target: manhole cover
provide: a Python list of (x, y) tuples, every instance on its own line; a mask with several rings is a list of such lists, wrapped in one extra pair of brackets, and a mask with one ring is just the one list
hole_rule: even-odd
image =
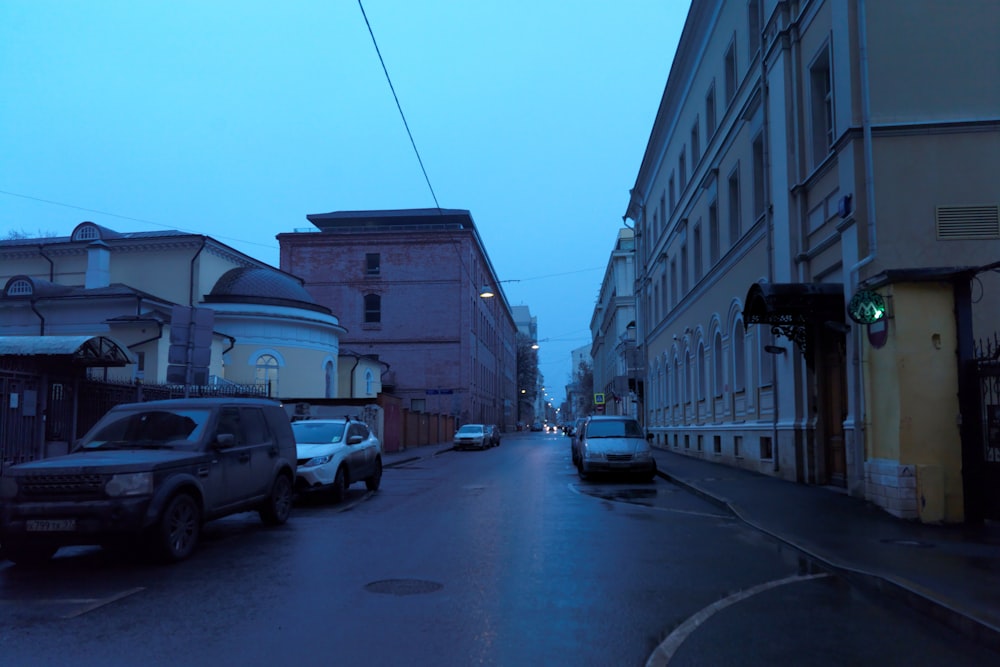
[(401, 596), (431, 593), (440, 590), (443, 586), (442, 584), (430, 581), (413, 579), (387, 579), (369, 583), (364, 587), (368, 592)]

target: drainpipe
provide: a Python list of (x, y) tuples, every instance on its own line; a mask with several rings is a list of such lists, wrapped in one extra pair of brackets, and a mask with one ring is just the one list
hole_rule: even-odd
[(207, 238), (204, 236), (201, 237), (201, 245), (190, 261), (189, 282), (190, 287), (189, 292), (189, 307), (195, 307), (195, 282), (194, 278), (195, 272), (195, 264), (197, 260), (207, 243)]
[(40, 328), (39, 335), (44, 336), (45, 334), (45, 320), (44, 316), (40, 313), (36, 307), (37, 300), (32, 298), (30, 302), (30, 306), (32, 311), (36, 314), (40, 321)]
[[(850, 268), (849, 275), (851, 295), (855, 290), (860, 278), (860, 269), (872, 262), (877, 257), (876, 211), (873, 166), (873, 155), (870, 100), (870, 89), (866, 21), (866, 0), (857, 0), (857, 7), (862, 113), (863, 144), (867, 225), (868, 237), (868, 254)], [(852, 327), (854, 342), (851, 362), (853, 368), (854, 398), (853, 448), (858, 455), (857, 464), (861, 466), (861, 477), (859, 481), (863, 494), (864, 484), (863, 464), (864, 452), (863, 444), (864, 432), (864, 424), (867, 419), (865, 411), (865, 388), (862, 376), (863, 363), (861, 352), (863, 343), (861, 326)]]
[(49, 282), (54, 282), (54, 262), (50, 257), (45, 254), (45, 244), (39, 244), (39, 254), (48, 262), (50, 267), (49, 274)]
[(158, 333), (152, 337), (142, 340), (136, 342), (127, 346), (128, 349), (132, 349), (151, 342), (161, 339), (163, 334), (163, 324), (161, 321), (151, 318), (144, 318), (135, 321), (152, 322), (158, 326)]
[(355, 371), (358, 366), (360, 362), (360, 355), (356, 355), (354, 364), (350, 372), (350, 397), (353, 398), (355, 397)]

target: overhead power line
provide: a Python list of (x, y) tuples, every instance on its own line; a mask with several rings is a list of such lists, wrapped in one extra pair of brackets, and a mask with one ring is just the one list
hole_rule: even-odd
[(361, 0), (357, 0), (364, 19), (389, 86), (394, 98), (405, 128), (434, 202), (436, 208), (441, 209), (439, 204), (411, 132), (404, 113), (388, 72), (386, 65), (380, 51), (371, 26), (366, 14)]

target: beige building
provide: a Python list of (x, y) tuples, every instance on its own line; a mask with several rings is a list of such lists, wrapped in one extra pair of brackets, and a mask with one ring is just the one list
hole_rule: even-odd
[(270, 396), (331, 398), (337, 395), (339, 338), (344, 330), (330, 310), (316, 303), (298, 278), (241, 253), (209, 237), (175, 231), (121, 233), (90, 222), (82, 222), (69, 237), (10, 239), (0, 242), (0, 315), (0, 336), (108, 335), (125, 346), (133, 363), (100, 371), (108, 379), (158, 384), (169, 383), (169, 357), (175, 305), (206, 310), (211, 316), (207, 376), (209, 383), (266, 384)]
[[(870, 500), (896, 516), (936, 523), (1000, 515), (999, 443), (991, 442), (990, 406), (999, 399), (982, 394), (974, 342), (1000, 329), (996, 272), (985, 270), (1000, 258), (1000, 94), (996, 26), (1000, 24), (1000, 4), (983, 0), (949, 4), (930, 0), (697, 0), (693, 1), (625, 214), (637, 230), (638, 338), (645, 368), (642, 414), (657, 442), (676, 451), (804, 483), (828, 485)], [(849, 315), (878, 296), (886, 317), (874, 325), (856, 321)]]

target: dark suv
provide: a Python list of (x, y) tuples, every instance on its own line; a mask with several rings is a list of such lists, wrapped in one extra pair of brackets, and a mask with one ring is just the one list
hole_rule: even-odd
[(288, 417), (278, 402), (263, 399), (194, 398), (117, 405), (92, 428), (70, 454), (11, 466), (0, 481), (0, 541), (5, 556), (17, 564), (48, 560), (60, 546), (91, 544), (111, 545), (139, 540), (165, 561), (176, 561), (188, 557), (197, 545), (203, 522), (238, 512), (257, 510), (265, 524), (284, 524), (291, 511), (296, 463), (296, 448)]

